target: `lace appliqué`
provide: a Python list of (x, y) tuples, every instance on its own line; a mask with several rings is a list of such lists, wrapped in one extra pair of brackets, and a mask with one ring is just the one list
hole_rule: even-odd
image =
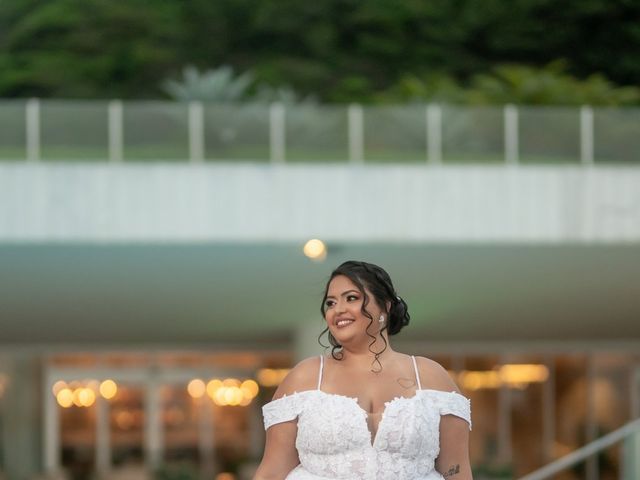
[(265, 430), (275, 424), (293, 420), (300, 414), (302, 403), (305, 400), (299, 396), (304, 392), (299, 393), (295, 392), (287, 397), (286, 393), (284, 396), (265, 404), (262, 408), (264, 425)]
[(434, 390), (432, 394), (437, 399), (437, 403), (439, 407), (440, 415), (444, 415), (451, 414), (459, 417), (466, 421), (469, 425), (469, 430), (472, 430), (471, 411), (470, 400), (456, 392), (442, 392)]
[(413, 398), (398, 397), (386, 403), (373, 444), (367, 422), (367, 414), (359, 405), (357, 399), (315, 390), (310, 390), (285, 396), (266, 404), (263, 408), (265, 429), (277, 423), (298, 419), (296, 442), (300, 463), (288, 476), (286, 480), (408, 480), (441, 478), (434, 469), (435, 460), (439, 453), (439, 432), (441, 415), (453, 414), (468, 421), (471, 428), (469, 400), (459, 394), (432, 390), (418, 390)]

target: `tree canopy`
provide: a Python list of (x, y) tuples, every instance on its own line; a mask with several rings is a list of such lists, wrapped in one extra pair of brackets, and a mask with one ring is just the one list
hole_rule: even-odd
[(499, 67), (514, 63), (526, 68), (543, 68), (560, 59), (564, 65), (562, 73), (580, 79), (599, 78), (614, 85), (639, 85), (640, 67), (636, 54), (640, 49), (640, 2), (629, 0), (590, 0), (557, 2), (553, 0), (394, 0), (301, 2), (297, 0), (129, 0), (120, 3), (107, 0), (14, 0), (0, 3), (0, 97), (163, 98), (167, 81), (178, 78), (189, 64), (204, 70), (228, 65), (238, 72), (249, 72), (258, 84), (291, 88), (302, 95), (313, 95), (323, 101), (336, 102), (358, 101), (371, 102), (388, 98), (411, 78), (428, 83), (444, 77), (463, 87), (482, 81), (477, 75), (501, 75)]

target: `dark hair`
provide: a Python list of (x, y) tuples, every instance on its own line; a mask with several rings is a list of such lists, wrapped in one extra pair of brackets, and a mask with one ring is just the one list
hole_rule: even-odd
[[(389, 335), (394, 335), (400, 332), (402, 328), (408, 324), (410, 320), (407, 304), (396, 292), (389, 275), (383, 268), (370, 263), (359, 261), (346, 261), (334, 270), (326, 284), (321, 306), (321, 313), (325, 318), (325, 303), (330, 283), (337, 276), (343, 275), (351, 280), (358, 288), (363, 296), (361, 311), (363, 315), (370, 319), (366, 331), (372, 340), (368, 349), (374, 354), (376, 362), (382, 367), (378, 357), (387, 349), (387, 343), (381, 332), (386, 329)], [(373, 318), (366, 308), (370, 301), (369, 297), (365, 291), (365, 287), (372, 295), (374, 300), (382, 310), (386, 311), (386, 305), (391, 305), (387, 314), (388, 320), (380, 331), (380, 335), (385, 345), (381, 351), (377, 352), (371, 350), (371, 346), (376, 342), (376, 337), (369, 333), (368, 329), (373, 323)], [(338, 361), (342, 358), (341, 346), (329, 331), (328, 327), (323, 330), (318, 338), (319, 343), (326, 348), (330, 347), (323, 344), (320, 339), (324, 334), (328, 332), (328, 340), (332, 347), (331, 356)]]

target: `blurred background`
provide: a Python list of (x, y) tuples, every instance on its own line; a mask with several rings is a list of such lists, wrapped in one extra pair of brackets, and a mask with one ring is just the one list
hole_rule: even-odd
[[(13, 0), (0, 2), (0, 479), (11, 480), (249, 480), (261, 457), (264, 440), (261, 411), (290, 367), (304, 357), (322, 354), (320, 300), (330, 270), (346, 259), (361, 259), (384, 266), (410, 307), (411, 325), (392, 340), (394, 349), (435, 359), (446, 368), (472, 403), (471, 457), (475, 480), (520, 478), (548, 466), (528, 479), (640, 479), (640, 205), (640, 3), (626, 0), (411, 1), (200, 1)], [(551, 468), (564, 455), (572, 455), (564, 468)]]

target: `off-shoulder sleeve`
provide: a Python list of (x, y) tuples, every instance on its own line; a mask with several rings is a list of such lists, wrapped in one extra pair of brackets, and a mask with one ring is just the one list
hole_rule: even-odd
[(302, 405), (301, 402), (300, 395), (296, 393), (289, 395), (290, 396), (285, 395), (264, 405), (262, 408), (264, 425), (265, 430), (275, 424), (295, 419), (300, 414)]
[(437, 404), (440, 411), (440, 415), (446, 415), (451, 414), (463, 419), (469, 424), (469, 430), (472, 430), (471, 411), (470, 400), (456, 392), (447, 392), (433, 391), (437, 396)]

